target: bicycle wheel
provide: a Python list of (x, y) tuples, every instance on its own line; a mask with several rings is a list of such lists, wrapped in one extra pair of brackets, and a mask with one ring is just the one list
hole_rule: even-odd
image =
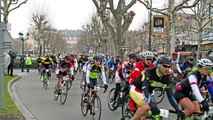
[(113, 107), (114, 100), (112, 100), (114, 96), (115, 88), (112, 88), (109, 93), (108, 95), (108, 99), (107, 100), (108, 106), (111, 111), (114, 111), (115, 109), (114, 105)]
[(67, 84), (68, 90), (71, 89), (72, 84), (72, 80), (69, 80)]
[(153, 102), (157, 104), (161, 103), (164, 98), (165, 94), (165, 91), (161, 90), (163, 89), (157, 88), (153, 91), (152, 98)]
[(80, 82), (80, 90), (81, 94), (83, 94), (85, 90), (86, 86), (86, 82), (85, 77), (83, 77)]
[(85, 116), (86, 116), (88, 112), (89, 105), (88, 100), (86, 103), (84, 100), (84, 95), (82, 93), (81, 102), (81, 111), (84, 117)]
[(46, 91), (47, 89), (47, 80), (46, 76), (44, 76), (43, 85), (43, 86), (45, 89)]
[(92, 102), (91, 101), (92, 107), (91, 112), (92, 110), (92, 116), (93, 120), (100, 120), (101, 116), (101, 101), (99, 97), (100, 96), (94, 96)]
[(129, 103), (130, 97), (128, 94), (124, 99), (122, 105), (122, 116), (127, 116), (125, 115), (130, 116), (132, 116), (134, 114), (133, 111), (132, 112), (129, 108)]
[(60, 95), (56, 96), (55, 97), (55, 93), (56, 89), (54, 89), (54, 94), (53, 94), (54, 96), (54, 100), (57, 101), (57, 100), (59, 96)]
[(132, 117), (128, 115), (126, 115), (122, 117), (121, 120), (131, 120)]
[(65, 83), (61, 86), (61, 90), (60, 101), (62, 105), (66, 102), (68, 91), (68, 87), (67, 83)]

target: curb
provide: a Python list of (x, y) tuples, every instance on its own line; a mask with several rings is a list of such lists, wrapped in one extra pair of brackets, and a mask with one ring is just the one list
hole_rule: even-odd
[(16, 92), (15, 87), (13, 84), (18, 81), (18, 80), (22, 78), (19, 74), (18, 77), (14, 78), (15, 79), (10, 80), (7, 86), (7, 91), (8, 89), (9, 94), (16, 105), (17, 107), (20, 111), (26, 120), (37, 120), (37, 119), (33, 114), (27, 107), (25, 104), (23, 104), (21, 100), (18, 96)]

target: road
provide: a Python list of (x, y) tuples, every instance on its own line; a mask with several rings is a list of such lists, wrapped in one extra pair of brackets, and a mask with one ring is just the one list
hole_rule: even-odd
[[(85, 117), (82, 115), (80, 105), (80, 101), (81, 97), (79, 85), (80, 83), (80, 75), (77, 75), (75, 80), (68, 94), (68, 98), (65, 104), (61, 106), (59, 99), (55, 101), (53, 96), (54, 86), (56, 79), (55, 75), (52, 75), (50, 82), (50, 85), (46, 91), (42, 86), (42, 82), (39, 79), (39, 75), (37, 71), (34, 70), (29, 73), (24, 74), (21, 79), (16, 82), (14, 86), (17, 94), (19, 97), (21, 101), (30, 111), (35, 117), (34, 119), (39, 120), (88, 120), (92, 119), (90, 115), (89, 114)], [(113, 112), (108, 109), (107, 102), (107, 95), (109, 91), (114, 85), (110, 85), (108, 90), (105, 95), (101, 92), (98, 93), (101, 99), (102, 105), (102, 113), (101, 120), (120, 120), (121, 118), (121, 110), (119, 109)], [(168, 102), (166, 98), (161, 105), (165, 107), (170, 107), (169, 103)]]

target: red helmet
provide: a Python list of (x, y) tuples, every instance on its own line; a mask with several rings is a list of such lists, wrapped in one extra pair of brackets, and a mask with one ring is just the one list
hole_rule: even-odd
[(177, 52), (173, 52), (172, 55), (172, 57), (177, 57), (178, 55), (178, 53)]

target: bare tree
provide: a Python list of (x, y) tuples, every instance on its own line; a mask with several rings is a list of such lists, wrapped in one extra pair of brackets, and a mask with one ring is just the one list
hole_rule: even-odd
[[(152, 8), (150, 4), (144, 0), (137, 0), (144, 5), (145, 5), (146, 8), (154, 12), (162, 14), (167, 16), (168, 17), (167, 24), (167, 45), (168, 43), (167, 48), (167, 52), (170, 53), (173, 51), (174, 51), (175, 47), (175, 18), (174, 18), (177, 11), (184, 9), (191, 8), (191, 7), (195, 7), (201, 0), (194, 0), (193, 2), (190, 0), (169, 0), (167, 1), (168, 5), (168, 8), (159, 9), (157, 8)], [(166, 11), (168, 12), (165, 12)]]
[(26, 4), (28, 0), (1, 0), (3, 4), (3, 6), (1, 6), (1, 10), (4, 12), (2, 12), (3, 18), (3, 22), (6, 26), (8, 22), (8, 17), (10, 13), (11, 12), (16, 9), (20, 7), (21, 5)]
[[(31, 8), (32, 12), (32, 13), (30, 17), (31, 25), (33, 29), (34, 27), (34, 29), (31, 34), (32, 34), (32, 36), (35, 40), (37, 43), (37, 48), (38, 48), (37, 50), (39, 54), (40, 55), (45, 54), (46, 47), (44, 46), (48, 46), (46, 44), (49, 39), (48, 38), (48, 34), (52, 29), (54, 27), (50, 27), (52, 26), (49, 19), (50, 19), (49, 12), (48, 13), (48, 8), (42, 6), (36, 5), (34, 5), (32, 9)], [(42, 53), (42, 49), (43, 47), (43, 51)]]
[[(120, 54), (124, 59), (124, 51), (122, 51), (123, 46), (125, 43), (124, 39), (123, 38), (124, 33), (128, 30), (130, 24), (131, 24), (133, 17), (134, 19), (135, 14), (133, 11), (127, 12), (136, 2), (136, 0), (131, 0), (128, 2), (125, 0), (118, 0), (116, 5), (114, 0), (92, 0), (95, 5), (97, 9), (97, 12), (101, 19), (103, 24), (105, 27), (108, 35), (113, 41), (115, 45), (115, 49), (118, 54)], [(115, 25), (112, 24), (109, 18), (110, 16), (111, 15), (114, 17)]]
[(21, 40), (15, 39), (12, 44), (12, 50), (17, 53), (21, 52), (22, 47), (22, 43)]

